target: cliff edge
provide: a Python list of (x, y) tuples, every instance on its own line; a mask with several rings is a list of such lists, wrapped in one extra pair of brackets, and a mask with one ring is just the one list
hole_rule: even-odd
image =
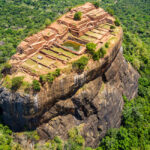
[(4, 122), (10, 126), (13, 129), (17, 131), (22, 130), (25, 128), (35, 129), (37, 126), (37, 130), (40, 136), (45, 139), (52, 139), (56, 136), (60, 136), (62, 139), (66, 139), (68, 136), (68, 130), (74, 127), (79, 127), (81, 134), (85, 139), (87, 147), (88, 146), (96, 147), (98, 143), (100, 138), (104, 137), (106, 132), (109, 128), (120, 127), (122, 109), (124, 104), (122, 96), (125, 95), (128, 99), (132, 99), (137, 95), (139, 74), (136, 72), (130, 64), (126, 62), (121, 52), (121, 46), (118, 52), (115, 57), (110, 64), (103, 64), (104, 69), (100, 69), (98, 65), (88, 72), (84, 72), (80, 75), (76, 74), (72, 74), (67, 76), (62, 79), (56, 79), (50, 87), (48, 86), (43, 88), (40, 93), (31, 96), (27, 95), (22, 95), (19, 93), (13, 93), (5, 88), (1, 87), (0, 90), (0, 106), (3, 111), (3, 116)]

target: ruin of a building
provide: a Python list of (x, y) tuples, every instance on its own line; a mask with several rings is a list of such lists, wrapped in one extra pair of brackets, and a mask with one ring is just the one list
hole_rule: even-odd
[[(47, 72), (51, 69), (56, 68), (59, 66), (64, 65), (68, 62), (85, 53), (86, 48), (85, 44), (89, 42), (94, 42), (100, 47), (106, 42), (111, 35), (110, 28), (111, 25), (114, 24), (114, 18), (106, 12), (101, 8), (96, 8), (92, 3), (87, 3), (83, 5), (72, 9), (67, 13), (61, 17), (56, 21), (47, 27), (43, 30), (25, 39), (18, 45), (16, 54), (12, 56), (11, 61), (10, 59), (11, 64), (17, 68), (21, 68), (25, 70), (28, 68), (32, 68), (41, 70), (41, 67), (43, 71)], [(69, 47), (64, 46), (64, 42), (72, 42), (78, 46), (80, 50), (73, 50)], [(74, 14), (79, 11), (82, 12), (82, 16), (81, 20), (77, 21), (74, 20)]]

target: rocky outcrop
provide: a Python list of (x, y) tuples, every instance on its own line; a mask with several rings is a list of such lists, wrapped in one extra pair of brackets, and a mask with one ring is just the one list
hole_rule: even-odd
[(3, 87), (0, 88), (0, 108), (4, 122), (12, 128), (13, 130), (18, 131), (26, 129), (33, 129), (37, 128), (39, 135), (43, 138), (47, 139), (51, 139), (58, 135), (59, 136), (64, 139), (68, 138), (67, 131), (74, 127), (79, 126), (81, 130), (80, 132), (85, 139), (87, 146), (95, 147), (98, 143), (99, 139), (103, 137), (108, 129), (112, 127), (119, 127), (121, 119), (121, 114), (123, 107), (124, 102), (123, 101), (122, 95), (126, 95), (129, 100), (137, 95), (138, 83), (139, 74), (133, 69), (131, 65), (126, 62), (122, 54), (122, 48), (120, 48), (122, 43), (122, 34), (120, 34), (116, 43), (109, 49), (108, 53), (104, 58), (99, 61), (94, 62), (93, 60), (90, 60), (86, 70), (80, 74), (74, 72), (67, 74), (68, 73), (63, 74), (58, 78), (50, 85), (46, 84), (42, 87), (41, 91), (37, 94), (29, 93), (31, 94), (26, 95), (23, 93), (14, 93), (10, 91)]
[(125, 61), (120, 51), (117, 56), (111, 65), (105, 73), (101, 76), (99, 76), (95, 79), (85, 84), (73, 95), (69, 98), (60, 100), (52, 106), (54, 107), (47, 112), (47, 116), (53, 116), (52, 119), (42, 125), (37, 129), (39, 134), (43, 137), (48, 139), (52, 139), (57, 135), (64, 139), (68, 138), (67, 131), (73, 127), (80, 126), (82, 136), (85, 138), (86, 144), (87, 146), (96, 147), (99, 142), (100, 138), (104, 136), (106, 132), (109, 128), (119, 127), (121, 119), (121, 114), (123, 107), (124, 102), (123, 101), (122, 95), (126, 95), (130, 99), (136, 96), (138, 87), (137, 82), (139, 76), (137, 72)]

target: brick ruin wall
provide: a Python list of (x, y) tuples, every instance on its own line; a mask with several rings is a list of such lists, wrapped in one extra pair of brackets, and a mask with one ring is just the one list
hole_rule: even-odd
[[(23, 62), (29, 58), (32, 55), (38, 52), (42, 49), (45, 48), (49, 48), (55, 43), (61, 43), (64, 39), (69, 38), (66, 36), (68, 32), (71, 32), (73, 35), (78, 37), (79, 36), (83, 35), (84, 33), (93, 29), (100, 24), (108, 22), (109, 23), (113, 24), (113, 18), (106, 12), (100, 8), (103, 12), (103, 14), (98, 17), (94, 19), (89, 16), (88, 13), (90, 11), (94, 10), (99, 11), (90, 3), (86, 3), (85, 5), (75, 8), (74, 8), (69, 12), (63, 16), (58, 20), (49, 26), (45, 29), (29, 37), (28, 37), (18, 45), (16, 54), (12, 56), (11, 60), (12, 64), (17, 65), (21, 62)], [(83, 15), (83, 20), (79, 21), (79, 22), (75, 27), (73, 23), (74, 21), (73, 19), (72, 22), (67, 22), (67, 20), (65, 20), (67, 17), (69, 13), (69, 15), (71, 14), (81, 10), (82, 8)], [(86, 20), (88, 21), (83, 21)]]

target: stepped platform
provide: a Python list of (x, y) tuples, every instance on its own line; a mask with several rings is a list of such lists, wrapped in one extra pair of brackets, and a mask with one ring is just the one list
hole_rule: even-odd
[[(92, 3), (86, 3), (86, 4), (73, 8), (45, 29), (27, 38), (18, 45), (16, 54), (12, 56), (10, 62), (15, 69), (13, 70), (21, 70), (21, 68), (27, 72), (34, 72), (35, 75), (45, 74), (52, 71), (57, 68), (64, 68), (70, 65), (74, 61), (78, 59), (83, 55), (87, 55), (86, 50), (86, 43), (91, 42), (96, 43), (98, 48), (102, 47), (111, 38), (116, 36), (114, 31), (112, 35), (112, 32), (110, 28), (114, 23), (115, 19), (101, 8), (96, 8)], [(74, 20), (74, 14), (79, 11), (82, 12), (81, 20), (78, 21)]]

